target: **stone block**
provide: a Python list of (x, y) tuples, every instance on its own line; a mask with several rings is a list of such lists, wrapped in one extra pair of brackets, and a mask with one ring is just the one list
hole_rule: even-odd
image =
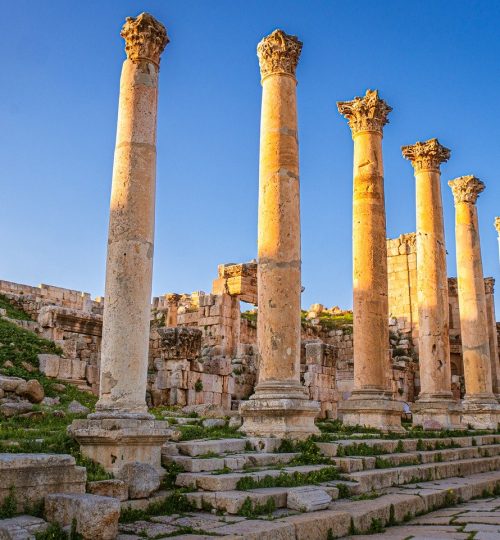
[(146, 498), (159, 489), (160, 485), (160, 475), (156, 468), (149, 464), (145, 463), (134, 462), (132, 463), (126, 463), (120, 470), (117, 475), (119, 479), (123, 480), (128, 486), (128, 491), (130, 499), (137, 499)]
[(10, 493), (12, 487), (15, 491), (17, 507), (17, 511), (21, 511), (27, 506), (31, 506), (42, 501), (47, 494), (58, 492), (63, 493), (85, 493), (86, 471), (85, 467), (77, 467), (74, 458), (69, 455), (41, 454), (8, 454), (0, 454), (0, 504)]
[(310, 512), (327, 509), (332, 499), (325, 490), (317, 487), (304, 486), (304, 487), (293, 488), (288, 491), (287, 502), (287, 506), (289, 509), (296, 510), (303, 512)]
[(0, 520), (0, 540), (31, 540), (35, 538), (34, 534), (43, 532), (49, 526), (43, 519), (36, 517), (26, 515), (22, 515), (11, 518)]
[(81, 380), (85, 379), (86, 363), (86, 362), (76, 359), (72, 359), (71, 361), (71, 365), (72, 379)]
[(72, 377), (72, 360), (69, 358), (60, 358), (59, 365), (58, 378), (63, 379), (71, 379)]
[(48, 521), (59, 524), (64, 527), (72, 524), (74, 519), (76, 523), (76, 532), (82, 535), (84, 540), (114, 540), (118, 533), (118, 521), (120, 513), (120, 501), (114, 498), (88, 494), (65, 494), (58, 493), (49, 495), (45, 499), (45, 515)]
[(90, 482), (87, 485), (87, 492), (91, 494), (115, 498), (121, 501), (126, 501), (128, 498), (128, 486), (126, 482), (118, 479), (109, 479), (111, 480), (106, 480)]
[(48, 377), (52, 377), (57, 378), (59, 371), (59, 362), (60, 358), (58, 355), (50, 354), (38, 354), (39, 368), (40, 372), (44, 374)]

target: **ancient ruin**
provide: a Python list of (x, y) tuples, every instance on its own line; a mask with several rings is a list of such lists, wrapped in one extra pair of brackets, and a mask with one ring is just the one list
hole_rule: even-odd
[[(122, 30), (126, 54), (121, 76), (107, 249), (105, 297), (92, 299), (89, 293), (44, 284), (35, 286), (0, 280), (0, 539), (134, 540), (141, 538), (205, 538), (316, 540), (377, 533), (390, 526), (411, 522), (401, 529), (401, 538), (419, 537), (423, 525), (446, 524), (447, 530), (429, 530), (429, 538), (465, 538), (466, 533), (499, 533), (500, 485), (500, 324), (495, 321), (494, 278), (484, 277), (476, 202), (485, 185), (472, 174), (449, 181), (455, 204), (457, 277), (448, 277), (440, 166), (450, 159), (450, 151), (435, 138), (401, 148), (413, 167), (416, 186), (416, 231), (387, 240), (382, 138), (391, 108), (374, 89), (336, 106), (347, 120), (353, 138), (353, 310), (316, 303), (302, 310), (300, 197), (296, 73), (303, 42), (277, 29), (257, 45), (262, 87), (257, 260), (219, 264), (210, 292), (171, 291), (152, 299), (159, 60), (169, 41), (165, 27), (148, 12), (127, 19)], [(476, 506), (488, 517), (478, 521)], [(499, 217), (494, 222), (500, 241)]]

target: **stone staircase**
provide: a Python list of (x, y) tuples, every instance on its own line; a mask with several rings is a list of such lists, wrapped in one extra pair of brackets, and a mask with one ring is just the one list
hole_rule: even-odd
[[(176, 479), (176, 485), (187, 490), (187, 498), (198, 510), (244, 515), (255, 518), (260, 514), (274, 514), (273, 531), (278, 522), (296, 521), (300, 517), (307, 521), (307, 515), (321, 521), (319, 517), (334, 512), (350, 512), (349, 528), (358, 531), (370, 531), (372, 516), (379, 516), (383, 525), (389, 521), (400, 521), (407, 515), (429, 511), (436, 507), (450, 505), (459, 500), (479, 496), (486, 491), (491, 492), (500, 487), (500, 442), (500, 434), (420, 439), (350, 439), (316, 443), (323, 457), (330, 458), (330, 462), (306, 465), (300, 452), (280, 452), (278, 439), (253, 439), (201, 440), (168, 444), (163, 448), (162, 459), (164, 466), (176, 466), (180, 471)], [(290, 492), (297, 486), (323, 490), (333, 499), (326, 510), (300, 514), (286, 509)], [(405, 514), (396, 503), (410, 496), (419, 500), (406, 507)], [(323, 538), (322, 533), (317, 536), (296, 536), (296, 538)], [(421, 490), (431, 497), (423, 502)], [(379, 509), (374, 513), (369, 509)]]

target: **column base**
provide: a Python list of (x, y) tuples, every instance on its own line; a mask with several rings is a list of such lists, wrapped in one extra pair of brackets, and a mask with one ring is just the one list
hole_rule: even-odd
[(425, 430), (439, 430), (443, 429), (458, 430), (467, 428), (461, 422), (461, 416), (462, 410), (460, 403), (448, 396), (440, 396), (429, 395), (420, 397), (411, 407), (413, 421), (413, 425), (421, 426)]
[(463, 402), (462, 422), (465, 426), (469, 426), (475, 429), (497, 429), (500, 421), (500, 404), (492, 400), (487, 400), (487, 402), (481, 402), (471, 399), (466, 398)]
[(105, 416), (104, 413), (98, 413), (85, 419), (74, 420), (68, 428), (68, 433), (79, 443), (83, 455), (102, 465), (106, 471), (115, 474), (119, 471), (124, 464), (135, 461), (149, 464), (155, 467), (163, 477), (164, 471), (161, 466), (161, 447), (171, 434), (171, 430), (166, 428), (167, 422), (134, 417)]
[(358, 425), (368, 427), (372, 427), (384, 432), (407, 433), (401, 424), (401, 417), (403, 410), (403, 403), (395, 400), (382, 391), (378, 392), (354, 391), (348, 400), (341, 403), (338, 409), (344, 424), (350, 426), (354, 426)]
[(262, 437), (273, 437), (298, 440), (302, 440), (320, 433), (314, 422), (320, 411), (319, 403), (308, 399), (305, 389), (298, 383), (289, 385), (281, 383), (269, 382), (257, 385), (255, 394), (247, 401), (240, 404), (240, 413), (243, 418), (243, 424), (239, 430), (249, 436)]

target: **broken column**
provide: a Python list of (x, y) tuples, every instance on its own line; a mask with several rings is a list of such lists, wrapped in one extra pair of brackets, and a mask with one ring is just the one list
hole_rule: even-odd
[(165, 295), (165, 300), (167, 307), (167, 314), (165, 324), (165, 326), (169, 328), (177, 326), (177, 318), (178, 312), (179, 302), (181, 298), (181, 295), (174, 293), (169, 293)]
[(460, 177), (449, 182), (455, 200), (455, 221), (457, 276), (464, 375), (466, 392), (463, 402), (462, 422), (477, 429), (496, 429), (500, 416), (500, 407), (492, 390), (492, 379), (486, 302), (476, 204), (478, 196), (484, 189), (484, 182), (471, 175)]
[(392, 109), (378, 95), (378, 91), (367, 90), (364, 97), (337, 104), (339, 112), (347, 118), (354, 143), (353, 194), (353, 293), (354, 335), (354, 389), (351, 396), (338, 408), (346, 425), (367, 425), (386, 431), (402, 431), (401, 422), (402, 404), (394, 399), (390, 386), (392, 368), (389, 355), (388, 310), (388, 293), (386, 227), (382, 149), (383, 126), (388, 122), (387, 116)]
[(121, 77), (117, 132), (114, 162), (109, 226), (99, 399), (95, 412), (85, 420), (75, 421), (70, 428), (85, 455), (100, 463), (109, 471), (117, 472), (125, 462), (136, 461), (149, 463), (160, 469), (160, 446), (168, 438), (164, 422), (157, 422), (148, 412), (145, 398), (148, 361), (153, 252), (156, 171), (156, 138), (159, 58), (169, 40), (164, 26), (147, 13), (142, 13), (136, 19), (128, 17), (120, 35), (125, 39), (127, 58), (124, 62)]
[(244, 421), (241, 430), (249, 435), (303, 438), (318, 432), (313, 420), (319, 412), (319, 403), (310, 400), (300, 380), (301, 296), (301, 265), (299, 175), (295, 72), (303, 44), (294, 36), (276, 30), (260, 42), (257, 49), (262, 79), (262, 95), (259, 190), (258, 247), (258, 322), (257, 337), (260, 360), (258, 382), (250, 400), (241, 404), (241, 411)]
[(414, 169), (416, 185), (416, 220), (417, 284), (420, 391), (417, 401), (412, 407), (413, 423), (429, 429), (458, 428), (460, 424), (460, 408), (451, 391), (451, 370), (449, 336), (449, 315), (448, 284), (441, 189), (440, 182), (440, 164), (450, 158), (450, 150), (441, 145), (436, 138), (402, 147), (402, 155), (411, 162)]

